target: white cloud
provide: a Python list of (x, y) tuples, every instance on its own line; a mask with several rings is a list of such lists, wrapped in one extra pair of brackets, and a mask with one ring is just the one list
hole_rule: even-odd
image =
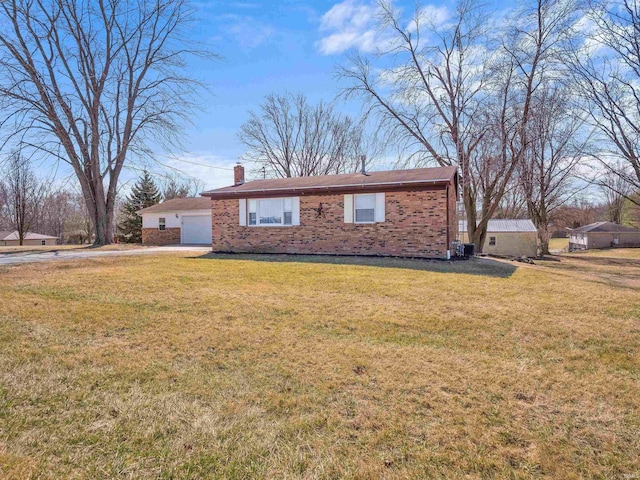
[(341, 53), (351, 48), (356, 48), (365, 52), (371, 52), (376, 48), (377, 32), (375, 26), (375, 16), (378, 8), (373, 4), (360, 2), (356, 0), (346, 0), (335, 5), (321, 17), (320, 31), (328, 34), (318, 42), (317, 47), (322, 54), (329, 55)]
[[(417, 21), (422, 25), (428, 25), (437, 27), (442, 25), (451, 18), (451, 12), (446, 6), (437, 7), (432, 5), (428, 5), (419, 9)], [(411, 33), (415, 32), (417, 28), (416, 23), (416, 19), (412, 19), (407, 28)]]
[(248, 15), (224, 14), (215, 17), (215, 21), (219, 26), (220, 33), (210, 39), (212, 42), (228, 44), (232, 43), (244, 50), (251, 50), (271, 41), (276, 31), (272, 25), (262, 22)]
[[(365, 53), (370, 53), (381, 47), (389, 46), (394, 36), (389, 30), (379, 28), (378, 15), (382, 13), (380, 7), (373, 1), (365, 2), (361, 0), (346, 0), (336, 4), (322, 16), (319, 29), (325, 36), (316, 45), (319, 51), (325, 55), (339, 54), (353, 48)], [(419, 22), (437, 27), (441, 26), (451, 18), (451, 12), (447, 7), (441, 6), (427, 5), (419, 10), (418, 15)], [(416, 22), (413, 18), (407, 25), (407, 29), (412, 33), (416, 28)], [(402, 12), (399, 8), (396, 13), (401, 14)]]
[(241, 9), (256, 9), (260, 8), (260, 4), (258, 3), (246, 2), (234, 2), (229, 5), (229, 7)]
[(244, 17), (227, 28), (227, 32), (233, 36), (240, 47), (246, 50), (253, 49), (268, 42), (275, 32), (275, 29), (270, 25), (262, 23), (250, 17)]

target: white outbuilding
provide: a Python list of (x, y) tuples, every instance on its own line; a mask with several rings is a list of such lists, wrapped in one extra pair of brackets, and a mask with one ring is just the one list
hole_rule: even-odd
[[(488, 223), (486, 239), (484, 244), (483, 253), (497, 256), (516, 257), (534, 257), (537, 255), (538, 245), (537, 230), (531, 219), (491, 219)], [(468, 243), (467, 225), (467, 221), (459, 221), (459, 233), (463, 243)]]
[(142, 244), (159, 245), (189, 244), (194, 245), (212, 245), (212, 224), (211, 199), (203, 197), (188, 197), (168, 200), (159, 204), (143, 209), (137, 212), (142, 218)]

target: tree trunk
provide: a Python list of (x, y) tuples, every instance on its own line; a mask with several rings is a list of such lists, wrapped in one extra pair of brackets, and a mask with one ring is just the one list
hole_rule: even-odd
[(538, 236), (540, 244), (540, 254), (541, 256), (550, 254), (549, 249), (549, 234), (547, 226), (539, 226), (538, 229)]
[(95, 246), (108, 245), (114, 243), (113, 218), (113, 210), (107, 208), (106, 202), (102, 201), (98, 201), (95, 210), (94, 222), (95, 235), (94, 244)]
[(476, 228), (472, 235), (470, 237), (470, 242), (475, 245), (475, 253), (482, 253), (483, 248), (487, 233), (486, 228)]
[(478, 226), (477, 217), (477, 204), (472, 190), (467, 187), (463, 187), (463, 200), (465, 207), (465, 212), (467, 220), (467, 234), (469, 243), (474, 243), (474, 248), (476, 253), (482, 253), (484, 242), (486, 235), (486, 223), (482, 223)]

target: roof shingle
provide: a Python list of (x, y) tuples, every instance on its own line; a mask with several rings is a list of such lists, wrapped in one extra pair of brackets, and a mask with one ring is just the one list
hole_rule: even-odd
[[(17, 230), (12, 231), (0, 231), (0, 240), (6, 241), (10, 241), (19, 240), (19, 235)], [(27, 240), (38, 240), (55, 239), (58, 237), (53, 236), (40, 234), (32, 232), (26, 232), (24, 239)]]
[(274, 195), (279, 193), (300, 194), (333, 191), (348, 191), (379, 187), (383, 188), (409, 186), (443, 185), (453, 180), (457, 172), (456, 167), (437, 167), (431, 168), (370, 172), (364, 175), (360, 173), (270, 179), (250, 181), (240, 185), (221, 188), (204, 192), (201, 195), (216, 199), (233, 198), (262, 194)]
[(186, 197), (184, 198), (177, 198), (165, 201), (161, 203), (142, 209), (137, 212), (138, 214), (145, 213), (156, 213), (172, 211), (197, 210), (211, 209), (211, 203), (208, 198), (198, 197)]
[(625, 226), (611, 222), (602, 221), (604, 222), (598, 222), (572, 229), (572, 233), (586, 233), (590, 232), (601, 233), (635, 233), (640, 232), (640, 230), (631, 227)]

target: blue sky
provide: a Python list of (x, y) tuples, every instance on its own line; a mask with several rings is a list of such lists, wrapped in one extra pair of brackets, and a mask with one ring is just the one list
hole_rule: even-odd
[[(221, 57), (215, 60), (193, 59), (187, 73), (208, 86), (198, 100), (203, 109), (190, 115), (194, 122), (184, 132), (183, 152), (154, 150), (156, 163), (149, 167), (159, 177), (174, 170), (200, 179), (208, 189), (232, 184), (233, 166), (245, 151), (237, 136), (240, 127), (248, 118), (249, 110), (257, 110), (267, 95), (274, 93), (303, 93), (313, 103), (323, 100), (334, 101), (342, 86), (335, 76), (337, 66), (345, 63), (345, 55), (356, 49), (370, 54), (377, 45), (384, 43), (384, 34), (378, 30), (376, 22), (377, 0), (280, 0), (276, 1), (254, 0), (223, 1), (207, 0), (192, 0), (195, 20), (189, 28), (190, 39)], [(421, 8), (426, 8), (434, 19), (444, 22), (457, 4), (452, 0), (433, 0), (418, 3)], [(125, 194), (141, 172), (142, 166), (133, 158), (129, 158), (119, 182), (121, 193)], [(358, 100), (347, 102), (339, 101), (337, 107), (342, 113), (358, 116), (361, 106)], [(68, 165), (58, 165), (57, 176), (62, 182), (73, 181), (74, 174)], [(416, 7), (415, 0), (396, 0), (396, 5), (409, 15)], [(500, 11), (505, 8), (503, 3), (497, 4)]]
[[(267, 95), (274, 93), (304, 93), (311, 103), (334, 100), (342, 87), (335, 77), (336, 67), (345, 61), (344, 55), (355, 48), (371, 53), (379, 34), (376, 29), (376, 0), (280, 0), (276, 1), (254, 0), (225, 1), (205, 0), (191, 0), (195, 21), (190, 25), (189, 38), (221, 58), (213, 60), (192, 58), (188, 74), (208, 86), (198, 100), (203, 109), (190, 115), (193, 124), (186, 127), (183, 137), (183, 151), (165, 151), (152, 147), (156, 163), (146, 166), (161, 179), (161, 175), (176, 170), (201, 180), (207, 189), (231, 184), (233, 180), (233, 166), (245, 151), (237, 136), (240, 127), (248, 119), (250, 110), (257, 110)], [(75, 183), (75, 176), (70, 166), (59, 162), (51, 170), (50, 157), (42, 156), (34, 166), (43, 178), (55, 178), (63, 187)], [(119, 180), (120, 192), (125, 195), (144, 167), (131, 154)], [(360, 102), (342, 102), (336, 106), (342, 113), (357, 116), (360, 111)], [(416, 4), (411, 0), (396, 0), (406, 11), (413, 10)], [(453, 9), (455, 2), (447, 0), (441, 4)]]
[[(312, 101), (333, 100), (341, 87), (334, 77), (335, 68), (349, 49), (354, 47), (369, 48), (366, 40), (372, 38), (374, 2), (361, 0), (303, 2), (298, 0), (221, 2), (202, 0), (194, 4), (199, 21), (194, 25), (194, 38), (222, 57), (220, 61), (198, 61), (191, 73), (211, 87), (202, 100), (205, 112), (197, 112), (194, 117), (194, 126), (188, 129), (185, 144), (187, 152), (180, 156), (185, 162), (159, 157), (161, 161), (202, 179), (208, 187), (227, 185), (232, 181), (232, 167), (244, 150), (237, 138), (238, 129), (248, 117), (247, 112), (257, 108), (267, 94), (288, 91), (295, 93), (302, 92)], [(356, 101), (348, 104), (341, 102), (338, 108), (345, 113), (358, 114), (360, 106)]]

